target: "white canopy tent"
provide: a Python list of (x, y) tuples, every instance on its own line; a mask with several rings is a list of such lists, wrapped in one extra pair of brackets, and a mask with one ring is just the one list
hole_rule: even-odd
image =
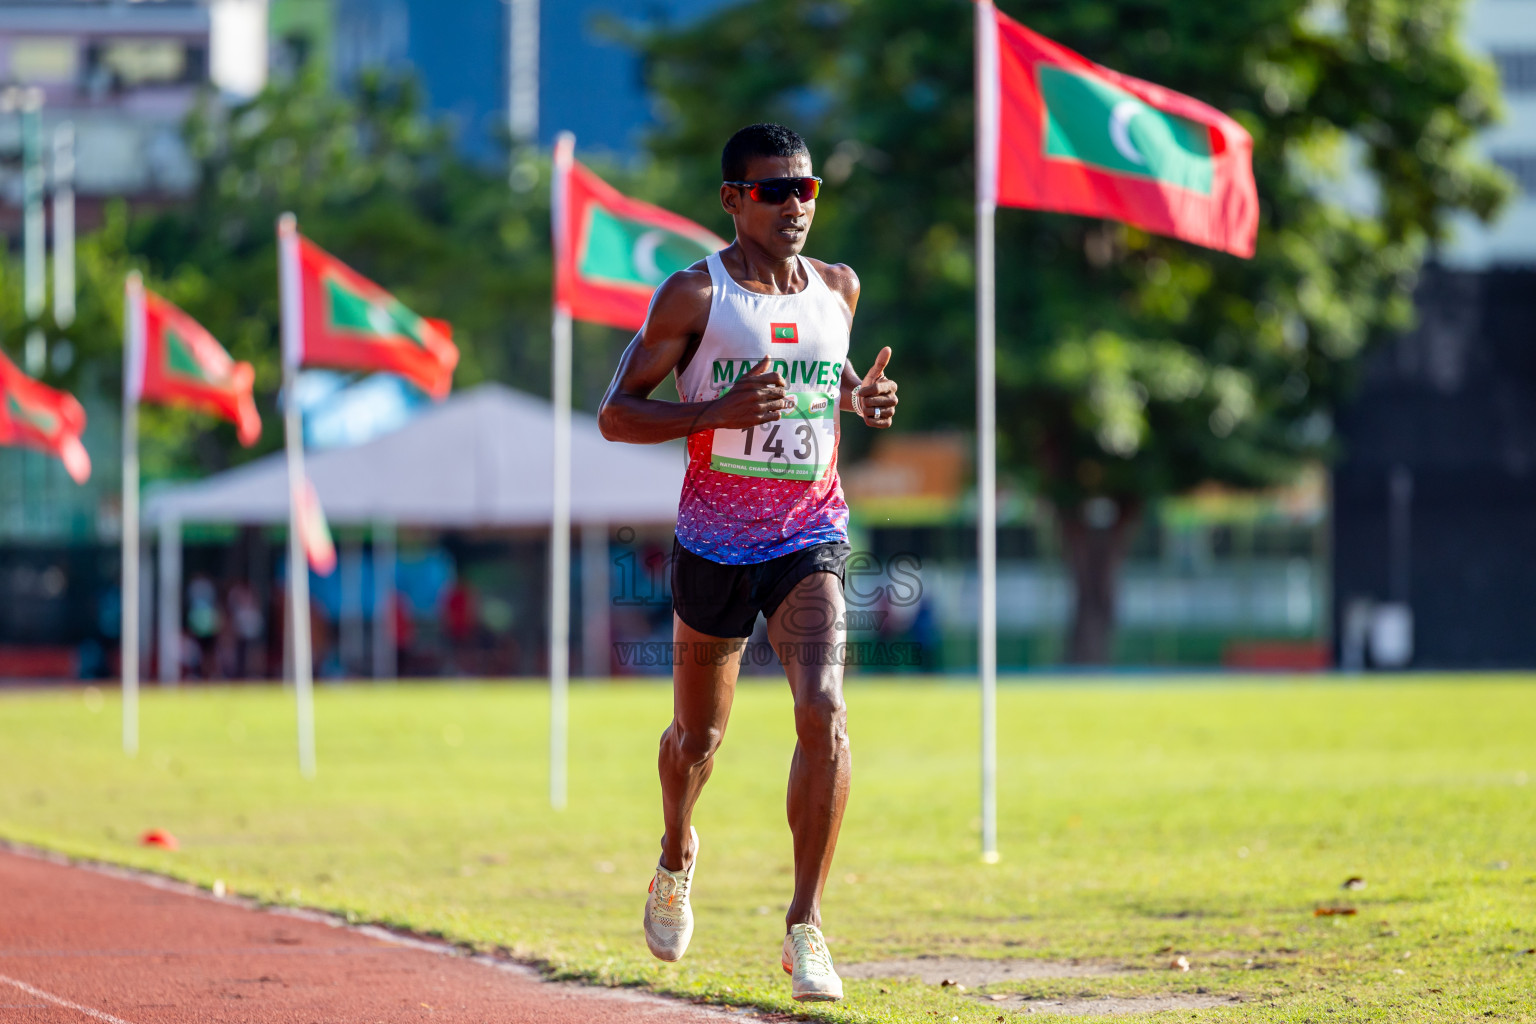
[[(400, 429), (355, 447), (307, 453), (306, 468), (330, 523), (363, 525), (386, 521), (401, 525), (447, 528), (548, 526), (553, 513), (553, 410), (548, 401), (496, 384), (484, 384), (450, 396)], [(685, 461), (679, 445), (639, 446), (609, 442), (601, 436), (594, 417), (575, 412), (572, 427), (572, 521), (577, 524), (654, 524), (675, 520)], [(146, 522), (285, 523), (289, 520), (286, 470), (280, 453), (198, 482), (166, 489), (146, 500)]]
[[(554, 416), (550, 402), (497, 384), (485, 384), (454, 394), (396, 431), (357, 446), (309, 453), (305, 468), (331, 524), (373, 527), (376, 559), (384, 559), (375, 581), (392, 580), (394, 527), (479, 528), (549, 527), (552, 521)], [(575, 412), (571, 430), (571, 522), (582, 529), (583, 652), (586, 666), (607, 666), (608, 532), (611, 526), (644, 526), (674, 522), (685, 462), (680, 445), (638, 446), (610, 442), (602, 437), (594, 417)], [(181, 527), (183, 523), (287, 524), (289, 511), (287, 468), (280, 452), (198, 482), (164, 489), (145, 501), (145, 522), (160, 529), (159, 650), (175, 651), (180, 641)], [(375, 673), (392, 674), (392, 616), (380, 615), (381, 629), (375, 629)], [(160, 657), (161, 683), (176, 682), (178, 658)]]

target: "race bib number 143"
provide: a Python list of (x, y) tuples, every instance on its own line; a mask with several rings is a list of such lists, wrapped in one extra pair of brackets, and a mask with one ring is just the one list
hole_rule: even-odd
[(713, 432), (711, 467), (717, 471), (742, 476), (802, 481), (820, 480), (830, 466), (835, 448), (836, 403), (827, 392), (790, 392), (797, 404), (794, 409), (784, 411), (780, 419), (748, 429), (718, 429)]

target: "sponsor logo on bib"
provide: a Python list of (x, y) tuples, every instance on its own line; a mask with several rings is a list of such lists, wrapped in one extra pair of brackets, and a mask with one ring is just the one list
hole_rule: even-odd
[(799, 341), (796, 323), (770, 323), (771, 338), (774, 343), (795, 343)]

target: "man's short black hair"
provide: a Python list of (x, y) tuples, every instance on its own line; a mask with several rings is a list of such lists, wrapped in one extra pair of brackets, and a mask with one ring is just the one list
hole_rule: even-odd
[(723, 181), (744, 181), (750, 161), (758, 157), (787, 157), (809, 152), (804, 139), (792, 129), (776, 123), (757, 123), (741, 128), (732, 136), (723, 149), (721, 160)]

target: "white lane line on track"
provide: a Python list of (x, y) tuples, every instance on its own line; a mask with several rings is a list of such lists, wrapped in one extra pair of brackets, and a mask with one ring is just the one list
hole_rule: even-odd
[(105, 1024), (131, 1024), (121, 1018), (71, 1001), (47, 992), (21, 981), (0, 974), (0, 983), (9, 984), (35, 997), (40, 998), (62, 1007), (82, 1013)]

